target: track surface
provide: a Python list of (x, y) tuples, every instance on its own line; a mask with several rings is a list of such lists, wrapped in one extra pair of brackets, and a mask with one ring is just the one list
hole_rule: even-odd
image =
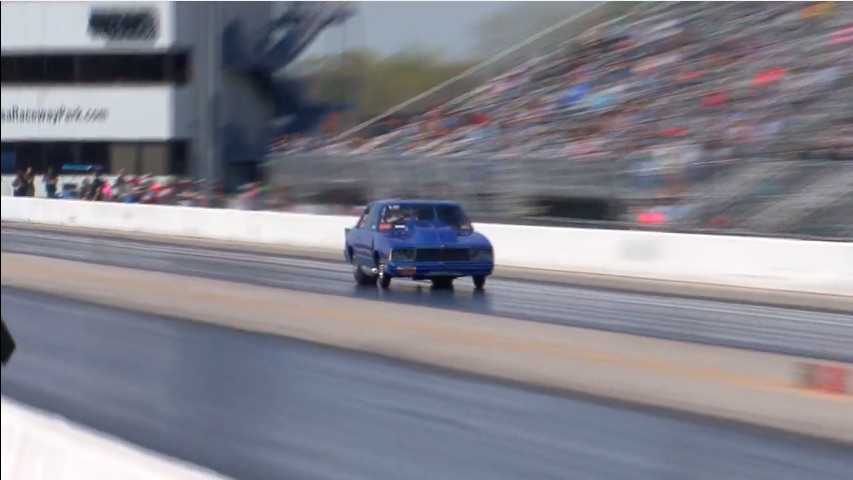
[(851, 362), (853, 358), (853, 316), (844, 314), (634, 293), (498, 278), (491, 279), (485, 294), (475, 295), (468, 281), (461, 281), (454, 292), (432, 292), (428, 286), (408, 281), (396, 281), (388, 292), (355, 288), (349, 267), (343, 263), (259, 253), (216, 249), (76, 234), (71, 234), (2, 227), (2, 251), (12, 252), (261, 285), (330, 295), (378, 299), (384, 302), (394, 302), (605, 330), (694, 342)]
[(505, 480), (660, 480), (664, 479), (837, 480), (853, 471), (853, 452), (849, 449), (785, 436), (719, 426), (688, 419), (603, 406), (526, 389), (447, 374), (395, 362), (274, 337), (251, 334), (97, 306), (4, 287), (2, 294), (3, 312), (22, 348), (2, 376), (3, 394), (143, 446), (205, 466), (240, 479)]

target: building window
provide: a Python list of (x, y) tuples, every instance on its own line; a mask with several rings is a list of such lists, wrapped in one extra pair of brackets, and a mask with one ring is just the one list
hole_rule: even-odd
[(73, 83), (75, 79), (75, 72), (74, 57), (69, 55), (52, 55), (50, 56), (31, 56), (11, 57), (3, 56), (0, 65), (0, 75), (3, 84), (12, 83), (37, 84), (58, 84)]
[(38, 144), (25, 142), (16, 145), (10, 149), (5, 143), (3, 146), (3, 151), (14, 151), (14, 156), (16, 164), (14, 170), (21, 171), (31, 168), (36, 172), (46, 171), (47, 166), (42, 164), (43, 161), (42, 152)]
[(110, 144), (106, 142), (79, 142), (79, 157), (76, 158), (74, 163), (81, 165), (91, 165), (100, 167), (106, 170), (110, 165)]
[(52, 56), (44, 58), (44, 73), (45, 83), (53, 83), (51, 84), (73, 82), (75, 79), (75, 61), (73, 56)]
[(48, 167), (53, 167), (55, 171), (59, 171), (62, 165), (77, 163), (78, 153), (78, 147), (74, 143), (68, 142), (51, 142), (42, 144), (41, 153), (42, 161), (39, 170), (43, 169), (46, 171)]
[(169, 170), (179, 175), (186, 175), (190, 172), (189, 165), (189, 142), (182, 141), (171, 142), (170, 163)]
[(2, 142), (3, 174), (32, 168), (36, 174), (45, 173), (50, 166), (60, 173), (64, 164), (95, 166), (108, 174), (114, 174), (121, 170), (128, 174), (186, 175), (189, 171), (188, 140), (175, 140), (163, 142)]
[(177, 54), (169, 57), (167, 67), (167, 74), (173, 83), (181, 85), (188, 83), (190, 81), (191, 73), (190, 56), (187, 54)]
[(0, 70), (3, 85), (95, 85), (125, 83), (139, 85), (171, 84), (176, 85), (184, 85), (190, 81), (190, 54), (186, 52), (171, 52), (155, 54), (97, 54), (75, 55), (3, 55)]

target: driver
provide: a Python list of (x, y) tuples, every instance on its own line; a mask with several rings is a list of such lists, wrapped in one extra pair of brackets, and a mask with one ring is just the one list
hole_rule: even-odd
[(386, 222), (393, 224), (402, 223), (411, 218), (408, 211), (401, 209), (389, 209), (386, 215)]

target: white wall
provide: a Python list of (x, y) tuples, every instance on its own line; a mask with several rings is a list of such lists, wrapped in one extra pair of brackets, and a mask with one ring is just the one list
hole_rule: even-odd
[(163, 140), (175, 137), (174, 104), (175, 88), (168, 86), (146, 87), (47, 87), (43, 88), (23, 87), (4, 87), (0, 96), (2, 107), (2, 141), (38, 140), (42, 141), (81, 140)]
[[(491, 240), (496, 252), (496, 263), (501, 266), (682, 282), (851, 297), (853, 293), (853, 243), (738, 237), (483, 224), (476, 224), (475, 228)], [(325, 250), (339, 254), (343, 249), (344, 229), (353, 225), (358, 217), (336, 216), (318, 216), (286, 213), (161, 206), (5, 197), (0, 205), (0, 219), (9, 221), (221, 240)]]
[(139, 480), (150, 479), (191, 480), (223, 480), (227, 478), (209, 470), (153, 452), (73, 423), (61, 417), (31, 408), (7, 398), (2, 397), (2, 475), (2, 480), (59, 480), (92, 479)]
[[(173, 46), (176, 42), (175, 2), (93, 2), (76, 1), (72, 2), (2, 2), (2, 8), (0, 36), (3, 51), (50, 50), (58, 51), (115, 50), (140, 50), (163, 49)], [(122, 9), (139, 8), (149, 8), (157, 15), (159, 22), (158, 34), (152, 41), (108, 41), (91, 36), (88, 31), (89, 16), (93, 7), (101, 9), (117, 7)]]

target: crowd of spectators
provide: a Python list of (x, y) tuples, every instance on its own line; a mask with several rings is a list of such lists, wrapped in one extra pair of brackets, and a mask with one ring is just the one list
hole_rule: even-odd
[[(156, 177), (152, 174), (136, 175), (128, 175), (122, 170), (110, 177), (98, 171), (85, 175), (74, 174), (63, 177), (51, 168), (40, 178), (43, 188), (41, 195), (37, 195), (37, 179), (30, 168), (18, 173), (13, 181), (13, 196), (43, 196), (47, 198), (129, 203), (183, 205), (188, 206), (218, 206), (220, 197), (224, 198), (221, 186), (213, 185), (211, 189), (205, 188), (205, 182), (179, 178), (165, 177)], [(243, 191), (255, 192), (255, 188), (244, 188)]]
[[(706, 222), (704, 208), (727, 208), (714, 197), (721, 192), (703, 190), (711, 176), (724, 177), (751, 165), (784, 160), (853, 160), (853, 2), (645, 2), (621, 19), (585, 32), (542, 57), (535, 58), (458, 99), (439, 104), (376, 135), (366, 129), (339, 142), (324, 135), (288, 138), (274, 146), (273, 157), (303, 154), (383, 156), (388, 158), (417, 157), (428, 163), (431, 156), (526, 160), (555, 182), (564, 182), (572, 175), (603, 165), (607, 173), (598, 180), (657, 203), (657, 207), (640, 212), (671, 222)], [(799, 184), (779, 175), (765, 181), (780, 199)], [(527, 174), (541, 183), (545, 176)]]
[(701, 160), (737, 155), (779, 154), (781, 149), (793, 152), (815, 152), (831, 158), (853, 158), (853, 109), (841, 98), (853, 99), (853, 4), (846, 2), (654, 2), (614, 24), (587, 32), (557, 49), (553, 54), (495, 79), (462, 100), (449, 102), (380, 137), (331, 143), (322, 138), (298, 138), (276, 147), (283, 152), (317, 152), (341, 154), (386, 153), (396, 155), (455, 155), (466, 154), (555, 156), (583, 160), (645, 152), (655, 167), (678, 168)]
[(350, 206), (297, 205), (288, 200), (287, 190), (261, 182), (249, 182), (238, 187), (235, 191), (226, 193), (223, 183), (167, 176), (141, 175), (130, 175), (121, 170), (115, 175), (109, 176), (97, 171), (82, 175), (77, 173), (63, 175), (50, 168), (43, 176), (37, 177), (31, 169), (18, 172), (12, 183), (12, 195), (22, 197), (35, 197), (89, 201), (236, 209), (243, 210), (271, 210), (318, 214), (352, 214), (357, 210)]
[[(853, 159), (853, 2), (646, 2), (624, 18), (586, 32), (554, 49), (551, 54), (532, 60), (456, 100), (440, 104), (419, 115), (395, 118), (376, 134), (358, 133), (339, 142), (328, 134), (283, 136), (270, 145), (273, 155), (316, 153), (336, 155), (439, 156), (483, 155), (492, 158), (544, 158), (550, 161), (627, 166), (635, 187), (667, 191), (670, 202), (642, 214), (650, 217), (640, 223), (657, 223), (659, 218), (687, 217), (695, 213), (689, 195), (676, 199), (704, 177), (695, 173), (707, 166), (725, 165), (753, 158), (784, 158)], [(112, 184), (95, 179), (72, 189), (53, 187), (57, 197), (109, 201), (198, 205), (234, 202), (246, 209), (287, 197), (258, 184), (247, 185), (227, 202), (221, 194), (205, 195), (197, 182), (120, 175)]]

